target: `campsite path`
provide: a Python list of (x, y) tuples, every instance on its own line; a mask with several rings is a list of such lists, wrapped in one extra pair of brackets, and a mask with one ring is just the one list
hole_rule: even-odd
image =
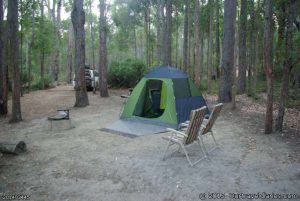
[[(34, 200), (112, 200), (116, 201), (133, 200), (153, 200), (166, 201), (199, 200), (199, 194), (211, 192), (220, 193), (255, 193), (262, 192), (273, 193), (297, 193), (300, 197), (300, 167), (299, 132), (293, 128), (287, 128), (285, 132), (269, 135), (263, 135), (263, 115), (257, 110), (246, 110), (256, 105), (244, 101), (245, 96), (238, 99), (238, 110), (233, 112), (225, 107), (215, 126), (215, 135), (222, 148), (211, 153), (210, 160), (204, 160), (193, 168), (190, 168), (182, 153), (175, 153), (165, 161), (161, 161), (162, 153), (166, 147), (166, 142), (160, 138), (169, 133), (144, 136), (133, 138), (107, 133), (99, 130), (117, 119), (122, 108), (122, 100), (119, 95), (127, 91), (111, 90), (109, 98), (102, 98), (89, 92), (90, 106), (78, 109), (72, 107), (74, 102), (74, 92), (70, 86), (61, 86), (54, 89), (33, 92), (22, 97), (22, 107), (24, 122), (17, 124), (7, 124), (7, 119), (0, 119), (0, 141), (9, 141), (24, 140), (28, 147), (28, 152), (17, 156), (4, 155), (0, 160), (0, 193), (9, 194), (27, 194)], [(49, 113), (61, 107), (70, 107), (72, 120), (76, 128), (65, 131), (45, 131), (46, 118)], [(197, 145), (189, 147), (192, 158), (200, 155)], [(209, 107), (215, 103), (217, 97), (207, 96)], [(213, 144), (210, 138), (204, 138), (207, 144)]]

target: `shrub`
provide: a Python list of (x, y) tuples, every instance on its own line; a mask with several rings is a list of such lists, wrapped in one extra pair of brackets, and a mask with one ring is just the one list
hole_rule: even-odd
[(113, 87), (134, 87), (137, 83), (142, 77), (144, 73), (145, 69), (145, 65), (142, 61), (135, 59), (127, 59), (127, 60), (120, 62), (112, 62), (109, 67), (108, 76), (108, 83)]
[[(39, 77), (33, 81), (32, 85), (32, 89), (36, 90), (40, 90), (43, 89), (42, 86), (42, 81), (40, 77)], [(50, 88), (51, 86), (52, 80), (50, 75), (45, 75), (44, 78), (44, 89)]]

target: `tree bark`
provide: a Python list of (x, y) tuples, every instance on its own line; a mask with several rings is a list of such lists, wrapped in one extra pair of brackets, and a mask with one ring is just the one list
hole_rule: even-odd
[(148, 63), (149, 68), (152, 64), (151, 59), (152, 49), (151, 44), (151, 40), (150, 42), (151, 38), (150, 39), (151, 35), (150, 31), (151, 23), (151, 14), (150, 10), (151, 6), (151, 1), (149, 1), (148, 9), (147, 10), (148, 13), (147, 18), (148, 16), (147, 23), (147, 27), (148, 25), (147, 29), (148, 33), (147, 32), (148, 38)]
[(89, 102), (86, 89), (85, 72), (85, 33), (84, 29), (85, 19), (85, 14), (83, 8), (83, 0), (74, 0), (72, 13), (71, 15), (74, 33), (75, 41), (75, 69), (76, 73), (75, 82), (75, 96), (76, 100), (75, 103), (75, 107), (84, 107), (90, 104), (89, 103)]
[(89, 1), (89, 5), (87, 6), (89, 6), (90, 18), (89, 22), (90, 28), (91, 40), (92, 56), (92, 68), (95, 69), (96, 69), (95, 58), (95, 44), (94, 46), (95, 42), (94, 32), (93, 21), (93, 15), (91, 7), (92, 7), (92, 1)]
[(267, 104), (266, 109), (265, 130), (265, 134), (269, 134), (272, 132), (273, 118), (273, 76), (272, 55), (272, 45), (273, 39), (271, 27), (272, 25), (272, 21), (273, 9), (272, 0), (267, 0), (265, 1), (264, 32), (264, 68), (267, 80)]
[(28, 76), (29, 78), (28, 77), (29, 85), (29, 92), (31, 89), (32, 73), (32, 49), (34, 44), (35, 34), (35, 16), (34, 11), (32, 15), (31, 29), (32, 31), (31, 36), (31, 40), (28, 45)]
[(258, 71), (260, 64), (259, 49), (260, 51), (259, 46), (259, 35), (260, 34), (256, 33), (255, 44), (255, 58), (254, 60), (255, 64), (253, 70), (252, 68), (253, 72), (253, 78), (254, 76), (253, 83), (253, 94), (256, 94), (257, 85), (258, 75)]
[(210, 8), (210, 12), (209, 29), (209, 37), (208, 60), (208, 66), (207, 87), (207, 92), (210, 93), (211, 91), (211, 85), (212, 75), (213, 63), (213, 22), (214, 8), (214, 4), (213, 0), (210, 0), (209, 2)]
[(254, 0), (250, 0), (250, 6), (249, 4), (250, 12), (250, 32), (249, 39), (250, 37), (249, 44), (249, 48), (250, 52), (249, 54), (248, 73), (248, 96), (253, 96), (253, 88), (252, 83), (253, 77), (253, 73), (255, 66), (255, 35), (255, 21), (254, 4)]
[(105, 0), (100, 0), (100, 46), (100, 51), (99, 53), (100, 57), (99, 61), (100, 83), (100, 96), (103, 97), (107, 97), (109, 96), (107, 82), (107, 46), (106, 42), (107, 38), (107, 24), (106, 9), (106, 4)]
[(194, 76), (194, 80), (197, 87), (199, 87), (201, 82), (201, 77), (200, 73), (201, 69), (201, 63), (200, 58), (201, 60), (200, 43), (200, 18), (200, 5), (199, 0), (195, 0), (195, 11), (194, 15), (195, 21), (194, 19), (195, 25), (194, 23), (195, 30), (194, 34), (195, 46), (195, 59)]
[(218, 78), (219, 78), (220, 74), (220, 68), (219, 70), (220, 66), (220, 25), (219, 20), (220, 10), (219, 12), (220, 8), (220, 5), (219, 0), (216, 0), (216, 42), (215, 40), (216, 46), (216, 55), (215, 74), (214, 76)]
[[(187, 56), (188, 60), (188, 67), (187, 71), (189, 75), (193, 78), (194, 64), (194, 51), (193, 34), (193, 11), (195, 11), (191, 8), (191, 4), (190, 2), (189, 5), (188, 20), (188, 54)], [(194, 0), (190, 0), (191, 3), (192, 1)]]
[[(234, 110), (236, 109), (236, 103), (237, 87), (237, 78), (238, 62), (238, 53), (239, 55), (238, 48), (238, 43), (236, 42), (234, 44), (234, 62), (233, 73), (233, 77), (232, 94), (232, 100), (231, 109)], [(235, 33), (235, 41), (240, 41), (239, 40), (239, 35), (236, 31)], [(238, 24), (236, 22), (235, 24), (235, 30), (239, 29), (238, 28)]]
[[(284, 43), (284, 37), (286, 25), (286, 19), (288, 18), (286, 15), (286, 2), (282, 0), (283, 1), (278, 1), (278, 4), (280, 7), (277, 13), (276, 17), (278, 21), (278, 36), (275, 53), (275, 66), (281, 66), (283, 62), (284, 58), (281, 56), (284, 55), (283, 47)], [(287, 2), (289, 2), (288, 0)]]
[[(133, 27), (134, 31), (133, 29), (134, 33), (134, 45), (135, 55), (135, 59), (139, 58), (138, 57), (137, 46), (137, 39), (136, 28), (136, 24), (134, 24)], [(136, 17), (135, 15), (137, 14), (135, 14), (134, 13), (134, 18), (137, 18)], [(135, 20), (136, 23), (136, 19), (135, 19)]]
[[(44, 43), (42, 43), (40, 54), (41, 70), (41, 88), (43, 89), (45, 88), (44, 81), (44, 75), (45, 65), (44, 67), (45, 59), (45, 50)], [(43, 34), (42, 41), (44, 37), (44, 33), (43, 29), (44, 31), (44, 0), (41, 0), (40, 4), (41, 14), (41, 20), (40, 24), (42, 32), (42, 36)]]
[(179, 42), (178, 44), (179, 40), (179, 14), (178, 9), (176, 6), (176, 11), (175, 15), (176, 19), (176, 43), (175, 47), (176, 45), (175, 54), (175, 65), (178, 69), (178, 46)]
[(221, 74), (220, 86), (219, 99), (220, 102), (231, 102), (232, 98), (232, 87), (233, 81), (234, 51), (234, 47), (235, 39), (234, 41), (235, 32), (235, 28), (236, 8), (236, 4), (237, 4), (236, 0), (225, 0), (224, 5), (224, 29), (223, 27), (224, 32), (222, 50)]
[(156, 55), (157, 59), (157, 65), (160, 66), (161, 62), (162, 39), (162, 33), (161, 29), (162, 31), (161, 15), (161, 7), (162, 5), (161, 0), (157, 0), (157, 26), (156, 24), (157, 28), (157, 57)]
[(240, 20), (239, 31), (239, 55), (238, 64), (239, 62), (238, 69), (238, 93), (241, 94), (245, 93), (246, 89), (246, 74), (247, 66), (246, 47), (246, 42), (247, 34), (246, 36), (247, 30), (247, 1), (245, 0), (243, 1), (241, 1)]
[[(55, 23), (56, 25), (56, 33), (57, 37), (56, 44), (56, 50), (54, 58), (54, 70), (53, 74), (54, 78), (54, 81), (58, 84), (59, 67), (60, 61), (60, 47), (61, 39), (60, 35), (61, 17), (61, 12), (62, 0), (58, 0), (57, 5), (57, 14)], [(54, 11), (54, 8), (53, 9)]]
[(4, 70), (4, 48), (3, 27), (3, 6), (3, 0), (0, 0), (0, 115), (5, 115), (7, 112), (7, 104), (5, 107), (5, 99), (4, 101), (5, 94), (4, 96), (5, 91), (4, 87), (5, 87), (6, 74)]
[(184, 13), (185, 11), (184, 18), (184, 30), (183, 47), (183, 70), (186, 72), (188, 72), (188, 48), (188, 39), (189, 33), (188, 35), (189, 26), (188, 28), (189, 14), (189, 0), (185, 0), (185, 6)]
[(146, 66), (149, 67), (150, 64), (149, 59), (149, 54), (150, 50), (149, 43), (150, 38), (148, 29), (149, 19), (148, 14), (149, 16), (149, 7), (148, 2), (149, 4), (148, 0), (146, 0), (146, 2), (144, 10), (144, 25), (145, 39), (146, 53), (145, 58), (146, 62)]
[(20, 72), (18, 64), (19, 59), (19, 55), (18, 26), (18, 0), (9, 0), (8, 3), (7, 22), (8, 20), (8, 38), (9, 56), (9, 60), (8, 64), (9, 68), (12, 73), (12, 112), (10, 120), (11, 124), (12, 123), (18, 122), (22, 120), (21, 112), (20, 93)]
[(165, 34), (165, 43), (164, 60), (164, 64), (168, 66), (171, 66), (172, 64), (172, 47), (171, 49), (172, 41), (172, 0), (166, 0), (166, 24), (165, 29), (166, 27)]
[(286, 101), (288, 95), (290, 74), (292, 67), (292, 52), (293, 46), (292, 48), (293, 42), (292, 44), (293, 32), (293, 16), (295, 12), (295, 0), (291, 0), (288, 4), (289, 4), (286, 31), (285, 53), (285, 60), (283, 70), (283, 74), (282, 81), (280, 98), (279, 102), (278, 115), (276, 120), (276, 124), (275, 129), (278, 131), (282, 131), (283, 127), (283, 123), (285, 111)]
[(66, 79), (67, 77), (67, 83), (72, 83), (72, 78), (73, 66), (73, 62), (74, 46), (74, 40), (73, 31), (74, 33), (73, 28), (71, 24), (68, 31), (68, 45), (67, 62), (67, 74)]

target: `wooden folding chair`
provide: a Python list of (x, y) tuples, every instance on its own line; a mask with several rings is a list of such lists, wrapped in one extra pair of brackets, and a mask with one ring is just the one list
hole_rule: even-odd
[[(205, 152), (206, 151), (202, 148), (200, 139), (198, 136), (205, 114), (206, 110), (206, 106), (203, 107), (195, 110), (191, 111), (190, 119), (190, 123), (185, 131), (179, 131), (169, 128), (166, 130), (171, 131), (172, 135), (168, 137), (164, 137), (162, 138), (169, 141), (168, 145), (165, 151), (163, 157), (163, 161), (170, 146), (177, 144), (179, 147), (179, 149), (182, 148), (190, 165), (192, 166), (199, 162), (200, 161), (205, 157), (206, 157)], [(191, 144), (196, 141), (197, 141), (200, 147), (203, 154), (203, 157), (202, 157), (198, 160), (192, 163), (189, 156), (187, 151), (185, 148), (186, 146)]]
[[(217, 148), (219, 147), (218, 143), (217, 143), (213, 133), (212, 128), (215, 122), (218, 117), (223, 106), (223, 105), (224, 104), (220, 103), (216, 105), (215, 105), (211, 114), (209, 117), (209, 119), (204, 119), (202, 126), (201, 124), (201, 129), (198, 137), (204, 149), (206, 154), (210, 153), (211, 152)], [(203, 142), (203, 135), (207, 135), (205, 134), (210, 134), (212, 137), (215, 144), (215, 147), (208, 151), (207, 150)]]

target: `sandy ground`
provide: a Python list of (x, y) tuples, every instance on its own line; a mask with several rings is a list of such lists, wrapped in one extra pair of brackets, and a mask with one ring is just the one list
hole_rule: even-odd
[[(24, 140), (27, 144), (28, 152), (17, 156), (3, 155), (0, 159), (0, 193), (7, 194), (24, 194), (29, 195), (31, 200), (105, 200), (122, 201), (126, 200), (165, 201), (200, 200), (200, 193), (231, 193), (297, 193), (300, 197), (300, 140), (298, 131), (290, 131), (269, 135), (263, 135), (263, 116), (259, 114), (243, 112), (242, 108), (233, 113), (225, 107), (214, 128), (216, 138), (221, 147), (210, 154), (210, 160), (204, 160), (191, 169), (186, 159), (182, 153), (176, 152), (168, 157), (166, 161), (160, 160), (168, 142), (162, 140), (162, 136), (167, 136), (169, 133), (151, 135), (134, 138), (130, 138), (98, 130), (118, 119), (122, 106), (120, 95), (125, 91), (111, 90), (109, 98), (102, 98), (89, 92), (90, 107), (82, 108), (73, 108), (74, 100), (74, 92), (70, 86), (61, 86), (54, 89), (33, 92), (22, 97), (22, 105), (24, 122), (16, 124), (8, 124), (6, 119), (0, 119), (0, 141), (9, 141)], [(66, 131), (46, 131), (47, 115), (55, 110), (64, 107), (69, 107), (74, 128)], [(187, 148), (193, 159), (200, 156), (199, 148), (196, 144)], [(212, 146), (212, 140), (207, 136), (204, 141), (208, 146)], [(233, 200), (227, 197), (222, 200)], [(214, 99), (208, 105), (214, 104)]]

